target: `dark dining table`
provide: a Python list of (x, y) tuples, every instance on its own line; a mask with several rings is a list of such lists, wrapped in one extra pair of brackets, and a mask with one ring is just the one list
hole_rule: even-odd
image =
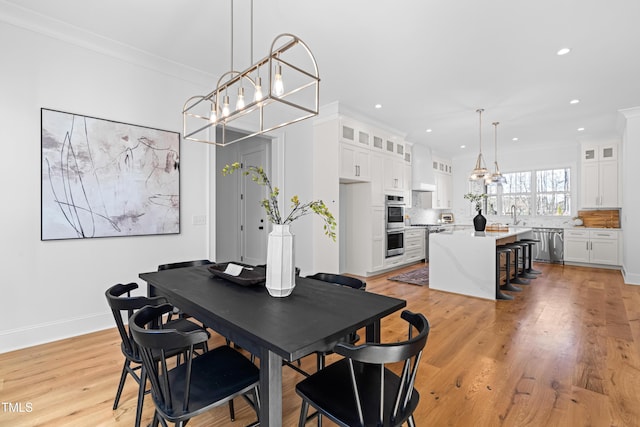
[(153, 295), (164, 295), (173, 304), (244, 349), (260, 358), (260, 426), (282, 426), (282, 360), (294, 361), (321, 349), (354, 331), (366, 326), (367, 342), (380, 342), (380, 319), (406, 306), (407, 301), (378, 294), (336, 285), (332, 285), (307, 278), (296, 277), (296, 286), (290, 297), (278, 298), (269, 295), (264, 285), (243, 286), (212, 275), (207, 266), (199, 266), (144, 273), (138, 276), (148, 283), (148, 292)]

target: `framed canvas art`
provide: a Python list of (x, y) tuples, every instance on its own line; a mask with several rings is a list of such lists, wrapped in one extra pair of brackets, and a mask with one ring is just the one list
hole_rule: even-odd
[(78, 239), (103, 237), (178, 234), (180, 230), (180, 133), (41, 108), (41, 240)]

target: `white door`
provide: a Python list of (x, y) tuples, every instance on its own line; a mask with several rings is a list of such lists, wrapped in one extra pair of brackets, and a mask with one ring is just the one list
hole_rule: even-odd
[(597, 162), (584, 162), (581, 166), (582, 169), (581, 174), (581, 198), (580, 202), (582, 207), (595, 207), (599, 206), (600, 197), (599, 178), (599, 166)]
[[(257, 184), (251, 180), (251, 175), (246, 176), (242, 175), (241, 187), (240, 214), (241, 219), (240, 234), (242, 262), (253, 265), (266, 264), (267, 238), (269, 231), (269, 226), (266, 213), (260, 203), (268, 195), (266, 187)], [(269, 169), (267, 162), (267, 150), (264, 144), (246, 145), (240, 148), (240, 161), (245, 171), (248, 166), (262, 166), (268, 173)]]
[(617, 207), (621, 205), (618, 202), (618, 165), (617, 161), (607, 161), (605, 162), (600, 162), (599, 167), (599, 172), (600, 206), (605, 207)]
[[(266, 263), (267, 226), (263, 208), (258, 203), (266, 195), (265, 188), (253, 182), (239, 171), (229, 176), (222, 176), (221, 172), (224, 166), (236, 162), (240, 162), (248, 165), (263, 166), (266, 170), (270, 170), (270, 140), (262, 137), (255, 137), (222, 147), (216, 147), (215, 167), (216, 179), (216, 198), (214, 205), (216, 222), (215, 227), (215, 262), (222, 262), (234, 261), (257, 265)], [(262, 225), (264, 229), (260, 230), (256, 224)], [(264, 218), (265, 225), (259, 221)]]

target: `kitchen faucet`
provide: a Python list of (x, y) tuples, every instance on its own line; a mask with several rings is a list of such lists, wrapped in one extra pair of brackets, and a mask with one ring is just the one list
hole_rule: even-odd
[(516, 225), (521, 221), (517, 220), (516, 206), (514, 205), (512, 205), (510, 209), (512, 218), (513, 220), (513, 225)]

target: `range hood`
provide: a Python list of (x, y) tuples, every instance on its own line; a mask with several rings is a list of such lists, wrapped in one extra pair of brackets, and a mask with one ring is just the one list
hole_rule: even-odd
[(413, 191), (420, 192), (432, 192), (436, 191), (436, 187), (435, 184), (423, 183), (424, 182), (415, 183), (414, 181), (412, 188)]
[(435, 177), (433, 172), (432, 157), (431, 149), (423, 145), (415, 143), (412, 149), (412, 155), (413, 159), (412, 164), (412, 190), (419, 192), (432, 192), (436, 191), (435, 181)]

